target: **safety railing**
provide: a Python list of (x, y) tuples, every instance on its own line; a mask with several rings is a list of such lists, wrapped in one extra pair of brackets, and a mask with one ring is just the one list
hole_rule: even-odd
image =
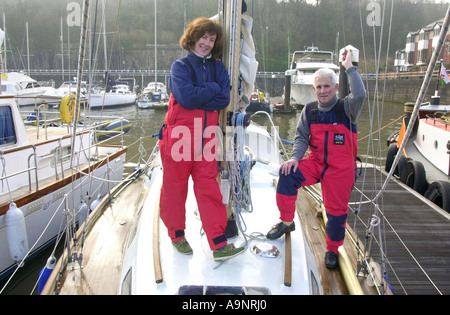
[[(18, 147), (13, 147), (0, 150), (0, 159), (4, 159), (7, 155), (22, 151), (27, 152), (31, 150), (26, 159), (27, 166), (23, 169), (9, 174), (4, 163), (0, 163), (0, 183), (21, 175), (26, 173), (28, 178), (27, 183), (29, 191), (33, 191), (33, 186), (36, 191), (39, 190), (39, 182), (43, 179), (48, 177), (48, 172), (44, 175), (40, 175), (38, 165), (39, 161), (46, 159), (50, 159), (54, 161), (51, 166), (54, 170), (54, 175), (55, 179), (64, 178), (64, 172), (71, 167), (67, 164), (73, 159), (71, 150), (64, 151), (62, 138), (70, 139), (70, 133), (54, 141), (58, 141), (58, 145), (54, 148), (53, 153), (48, 153), (39, 155), (35, 145), (29, 144)], [(103, 132), (101, 129), (106, 123), (100, 123), (87, 127), (83, 127), (82, 134), (87, 134), (89, 139), (93, 139), (89, 146), (77, 150), (78, 155), (84, 154), (86, 161), (99, 159), (100, 155), (98, 148), (113, 139), (120, 138), (121, 148), (124, 144), (123, 134), (125, 134), (124, 129), (124, 118), (116, 118), (107, 123), (120, 122), (121, 129), (114, 131), (108, 131), (111, 135), (106, 139), (98, 141), (97, 133)], [(9, 187), (9, 184), (7, 189), (13, 190), (19, 187)], [(67, 140), (65, 143), (69, 143)]]

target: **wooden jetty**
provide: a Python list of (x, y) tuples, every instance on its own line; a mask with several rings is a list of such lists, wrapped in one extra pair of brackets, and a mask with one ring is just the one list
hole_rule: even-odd
[[(360, 258), (357, 253), (355, 239), (360, 250), (366, 252), (371, 248), (371, 262), (380, 263), (380, 241), (385, 249), (386, 261), (386, 278), (391, 288), (385, 284), (386, 291), (381, 294), (409, 295), (420, 294), (437, 295), (450, 293), (450, 215), (395, 178), (391, 178), (385, 191), (378, 201), (380, 222), (380, 226), (375, 228), (372, 232), (374, 239), (370, 246), (367, 240), (368, 223), (372, 220), (374, 205), (370, 202), (379, 191), (387, 176), (385, 172), (372, 167), (366, 167), (357, 181), (349, 201), (350, 206), (349, 215), (347, 221), (347, 234), (344, 246), (355, 269), (356, 263)], [(318, 214), (319, 201), (310, 198), (312, 192), (320, 195), (320, 191), (313, 186), (311, 192), (300, 188), (297, 203), (297, 212), (300, 216), (306, 232), (309, 237), (318, 261), (324, 261), (323, 254), (326, 250), (324, 223)], [(341, 270), (328, 270), (323, 264), (319, 264), (324, 294), (349, 294)], [(369, 284), (366, 277), (357, 277), (365, 294), (373, 294), (373, 288)], [(354, 215), (360, 204), (359, 215)], [(364, 193), (360, 203), (362, 188)]]
[[(376, 241), (373, 242), (372, 258), (379, 262), (380, 253), (379, 246), (381, 240), (386, 252), (386, 268), (387, 280), (392, 287), (394, 295), (427, 294), (435, 295), (444, 294), (450, 294), (450, 214), (431, 203), (424, 197), (394, 178), (391, 178), (382, 196), (377, 201), (382, 212), (379, 216), (385, 216), (381, 221), (380, 227), (382, 239), (379, 238), (376, 227), (373, 233)], [(367, 224), (370, 222), (374, 207), (371, 203), (362, 203), (359, 214), (355, 217), (354, 210), (358, 207), (361, 196), (361, 190), (364, 185), (365, 200), (373, 200), (386, 178), (387, 174), (371, 167), (365, 169), (365, 179), (363, 184), (362, 176), (357, 180), (356, 187), (351, 196), (350, 204), (354, 211), (350, 211), (347, 223), (348, 227), (352, 227), (362, 241), (366, 238)]]

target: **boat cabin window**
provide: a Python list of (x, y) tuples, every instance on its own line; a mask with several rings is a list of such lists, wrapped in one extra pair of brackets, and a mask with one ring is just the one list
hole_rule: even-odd
[(0, 146), (2, 145), (11, 144), (15, 144), (17, 141), (14, 123), (12, 112), (12, 110), (10, 106), (1, 106), (0, 104)]
[(22, 89), (16, 84), (2, 84), (2, 93), (6, 93), (15, 94)]
[(27, 89), (31, 88), (35, 88), (40, 87), (40, 84), (38, 83), (33, 82), (29, 82), (26, 86)]

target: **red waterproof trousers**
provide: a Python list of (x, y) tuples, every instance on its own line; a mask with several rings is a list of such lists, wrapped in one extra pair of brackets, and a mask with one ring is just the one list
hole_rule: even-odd
[[(317, 118), (310, 125), (311, 134), (310, 139), (310, 154), (299, 162), (297, 171), (286, 175), (280, 174), (279, 182), (277, 188), (277, 204), (280, 211), (280, 220), (288, 222), (293, 221), (295, 213), (295, 204), (297, 197), (297, 190), (301, 187), (321, 183), (322, 195), (328, 221), (326, 227), (327, 239), (326, 237), (327, 250), (337, 252), (344, 240), (346, 220), (348, 213), (348, 202), (355, 181), (356, 171), (357, 138), (356, 125), (350, 124), (349, 119), (342, 115), (336, 114), (334, 110), (327, 113), (317, 113)], [(335, 107), (341, 108), (340, 113), (343, 114), (342, 102)], [(308, 113), (310, 109), (308, 105), (305, 109)]]
[(184, 238), (185, 224), (185, 206), (188, 190), (188, 180), (191, 175), (194, 185), (194, 190), (203, 227), (211, 250), (221, 248), (228, 243), (224, 232), (227, 224), (227, 216), (226, 207), (223, 203), (219, 185), (217, 181), (217, 157), (216, 159), (218, 140), (216, 134), (218, 123), (219, 111), (208, 111), (196, 109), (184, 109), (171, 96), (164, 126), (161, 133), (159, 143), (164, 172), (160, 198), (160, 216), (167, 228), (169, 236), (174, 243)]

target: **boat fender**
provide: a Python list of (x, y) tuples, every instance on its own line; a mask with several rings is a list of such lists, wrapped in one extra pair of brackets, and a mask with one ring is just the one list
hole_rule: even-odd
[(97, 133), (97, 140), (100, 141), (105, 140), (114, 136), (118, 135), (119, 132), (123, 132), (125, 134), (129, 132), (131, 128), (131, 123), (126, 119), (121, 119), (123, 120), (113, 122), (107, 121), (103, 122)]
[(384, 279), (387, 285), (392, 293), (393, 294), (394, 294), (394, 290), (390, 283), (387, 281), (387, 275), (384, 275)]
[(400, 178), (401, 181), (414, 190), (422, 195), (425, 193), (428, 187), (428, 184), (426, 180), (426, 176), (424, 167), (422, 163), (414, 160), (409, 160), (405, 165), (401, 171)]
[(5, 217), (8, 245), (10, 256), (11, 259), (17, 263), (20, 263), (24, 258), (28, 251), (28, 241), (25, 221), (23, 213), (20, 208), (17, 208), (16, 204), (12, 202), (8, 211), (6, 212)]
[(435, 204), (440, 207), (444, 210), (450, 213), (450, 182), (446, 181), (433, 181), (429, 186), (427, 190), (424, 195), (427, 199), (431, 201)]
[(85, 221), (87, 217), (88, 208), (85, 202), (82, 200), (80, 203), (80, 204), (77, 209), (78, 225), (81, 226)]
[(57, 260), (55, 256), (51, 255), (48, 259), (45, 267), (41, 269), (39, 276), (38, 287), (38, 295), (41, 295), (41, 293), (46, 283), (56, 264)]
[[(61, 122), (63, 123), (70, 124), (75, 116), (75, 97), (74, 93), (69, 95), (65, 95), (61, 100), (59, 108), (60, 108), (60, 114)], [(78, 113), (79, 115), (79, 110)]]
[(102, 195), (98, 194), (97, 199), (94, 200), (91, 204), (89, 208), (89, 213), (90, 215), (92, 211), (97, 207), (100, 202), (101, 198), (101, 196)]
[(398, 150), (397, 144), (395, 143), (391, 143), (388, 148), (385, 165), (385, 170), (386, 172), (390, 172)]
[(409, 160), (406, 156), (402, 154), (400, 157), (395, 170), (394, 173), (394, 175), (398, 175), (396, 176), (400, 177), (400, 173), (401, 174), (404, 167)]
[[(34, 113), (30, 113), (26, 118), (26, 121), (28, 122), (32, 121), (30, 122), (35, 122), (37, 117), (36, 113), (32, 112)], [(43, 120), (43, 116), (42, 113), (39, 113), (39, 120), (41, 121)]]

